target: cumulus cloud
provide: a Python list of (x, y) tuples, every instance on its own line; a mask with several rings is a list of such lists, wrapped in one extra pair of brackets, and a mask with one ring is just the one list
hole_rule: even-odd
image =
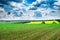
[(58, 0), (58, 1), (54, 3), (54, 9), (60, 10), (60, 0)]
[[(7, 9), (13, 8), (14, 7), (10, 5), (11, 2), (22, 3), (24, 1), (22, 0), (0, 0), (0, 5), (1, 3), (0, 7), (1, 7), (5, 8), (5, 4), (6, 6)], [(9, 7), (10, 7), (11, 8), (9, 8)], [(9, 10), (8, 9), (8, 11), (9, 11)]]
[[(54, 15), (53, 13), (50, 12), (54, 10), (58, 10), (59, 9), (59, 3), (60, 1), (58, 0), (58, 2), (56, 2), (56, 0), (51, 0), (49, 1), (49, 0), (23, 0), (23, 1), (22, 0), (19, 0), (20, 2), (18, 2), (18, 0), (15, 0), (15, 1), (9, 1), (9, 4), (10, 6), (13, 6), (11, 12), (13, 12), (14, 16), (16, 16), (16, 20), (18, 16), (18, 19), (20, 20), (20, 19), (22, 19), (22, 18), (25, 19), (26, 18), (28, 20), (28, 19), (35, 19), (35, 17), (38, 18), (40, 20), (41, 18), (43, 21), (44, 19), (55, 19), (56, 18), (56, 15), (55, 16), (51, 16)], [(5, 6), (5, 9), (9, 9), (11, 7), (7, 8), (8, 6), (7, 7)], [(49, 18), (47, 18), (48, 16)], [(57, 17), (58, 19), (59, 17)], [(57, 6), (56, 5), (57, 5)], [(50, 13), (51, 13), (51, 14)], [(56, 13), (55, 13), (56, 14)]]
[(58, 1), (53, 4), (60, 5), (60, 0), (58, 0)]
[(19, 7), (18, 8), (22, 6), (23, 4), (22, 3), (10, 2), (10, 5), (15, 7)]

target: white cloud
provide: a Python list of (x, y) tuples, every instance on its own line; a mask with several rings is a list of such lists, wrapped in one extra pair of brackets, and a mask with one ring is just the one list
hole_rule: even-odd
[(59, 5), (60, 5), (60, 0), (57, 0), (59, 1), (54, 3), (54, 4)]
[(47, 16), (44, 14), (48, 14), (52, 11), (51, 10), (49, 7), (48, 9), (44, 8), (38, 8), (37, 11), (40, 11), (43, 17)]
[[(21, 9), (22, 12), (23, 12), (24, 14), (23, 14), (24, 16), (23, 17), (15, 17), (15, 18), (12, 18), (10, 19), (11, 20), (11, 19), (14, 20), (15, 19), (15, 20), (29, 20), (30, 19), (30, 20), (33, 19), (34, 20), (34, 19), (37, 20), (38, 20), (33, 17), (34, 16), (34, 12), (38, 11), (41, 12), (42, 15), (44, 16), (40, 18), (38, 18), (39, 20), (44, 20), (44, 19), (47, 20), (47, 19), (55, 19), (55, 18), (57, 19), (55, 16), (51, 16), (49, 15), (45, 17), (46, 12), (47, 14), (50, 14), (50, 13), (52, 9), (49, 8), (47, 9), (46, 8), (37, 7), (37, 10), (29, 10), (31, 8), (36, 6), (32, 6), (38, 3), (40, 3), (41, 1), (46, 1), (46, 0), (37, 0), (28, 6), (24, 6), (24, 4), (25, 2), (24, 2), (25, 0), (23, 0), (23, 2), (22, 3), (11, 2), (10, 5), (14, 6), (15, 8), (13, 8), (13, 10)], [(58, 5), (60, 4), (60, 1), (58, 0), (58, 2), (56, 2), (55, 4)], [(46, 4), (43, 4), (42, 6), (46, 6)], [(26, 10), (24, 13), (23, 9)], [(20, 11), (16, 12), (19, 13)], [(60, 18), (59, 16), (58, 18)], [(54, 15), (54, 14), (51, 14)], [(48, 18), (48, 17), (50, 17)], [(13, 12), (14, 12), (14, 11)], [(11, 15), (10, 16), (11, 16)], [(9, 19), (9, 18), (8, 18)]]
[(9, 4), (15, 7), (18, 7), (19, 8), (23, 6), (23, 3), (20, 3), (12, 2)]
[(0, 18), (4, 17), (3, 18), (6, 16), (6, 12), (5, 12), (4, 8), (1, 8), (0, 6)]
[(60, 8), (58, 6), (54, 6), (54, 8), (58, 10)]
[(42, 1), (40, 0), (36, 0), (40, 3)]
[(16, 2), (10, 2), (10, 5), (15, 6), (16, 6)]

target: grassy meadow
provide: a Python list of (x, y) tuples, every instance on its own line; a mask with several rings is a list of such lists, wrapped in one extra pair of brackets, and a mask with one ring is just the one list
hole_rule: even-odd
[(0, 40), (60, 40), (60, 23), (58, 24), (49, 24), (51, 23), (45, 24), (39, 24), (39, 22), (35, 22), (35, 25), (34, 22), (30, 22), (33, 24), (25, 23), (27, 24), (20, 24), (6, 23), (0, 23)]

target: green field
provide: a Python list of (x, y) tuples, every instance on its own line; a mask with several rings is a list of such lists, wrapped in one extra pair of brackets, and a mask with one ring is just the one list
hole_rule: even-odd
[(0, 23), (0, 40), (60, 40), (60, 24), (12, 24), (8, 23), (10, 24), (6, 23), (7, 24), (2, 23), (1, 25)]

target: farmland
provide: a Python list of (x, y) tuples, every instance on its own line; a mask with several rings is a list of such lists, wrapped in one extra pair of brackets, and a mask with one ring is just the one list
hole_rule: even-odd
[(0, 40), (60, 40), (60, 24), (9, 24), (5, 23), (7, 24), (0, 24)]

